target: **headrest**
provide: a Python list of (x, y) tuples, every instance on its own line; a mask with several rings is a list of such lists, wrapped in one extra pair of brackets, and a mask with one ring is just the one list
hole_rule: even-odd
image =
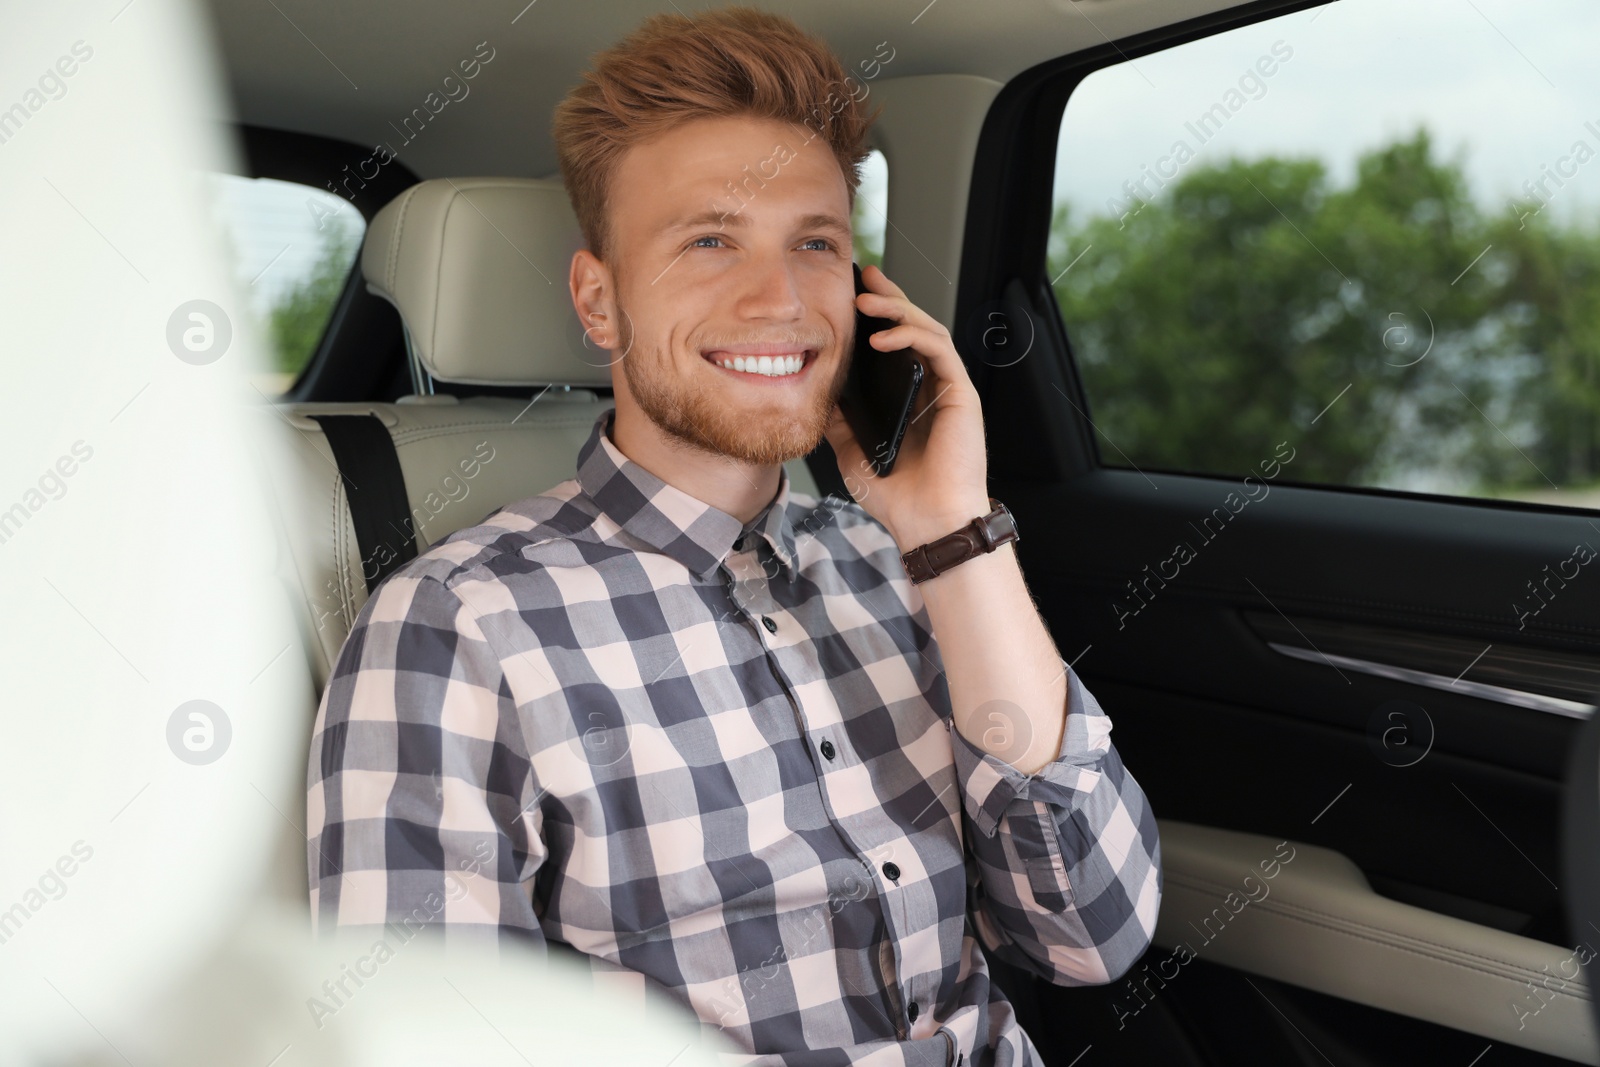
[(571, 256), (584, 242), (561, 181), (512, 178), (441, 178), (415, 184), (378, 212), (367, 231), (361, 257), (367, 289), (398, 308), (415, 354), (432, 378), (454, 383), (505, 386), (611, 386), (608, 351), (585, 346), (567, 284)]

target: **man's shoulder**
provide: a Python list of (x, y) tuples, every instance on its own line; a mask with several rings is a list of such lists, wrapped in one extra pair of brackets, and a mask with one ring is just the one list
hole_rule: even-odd
[(600, 543), (597, 527), (598, 512), (581, 490), (576, 479), (569, 479), (539, 494), (509, 503), (488, 514), (477, 524), (457, 530), (433, 544), (393, 575), (413, 580), (434, 579), (451, 589), (464, 581), (504, 578), (514, 572), (538, 570), (546, 566), (571, 566), (586, 562), (579, 545)]

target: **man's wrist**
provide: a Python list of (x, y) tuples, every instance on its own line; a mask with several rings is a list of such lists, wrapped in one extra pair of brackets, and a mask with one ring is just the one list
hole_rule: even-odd
[(921, 513), (890, 531), (902, 554), (951, 534), (986, 515), (992, 510), (987, 497), (983, 497), (964, 510), (960, 509)]

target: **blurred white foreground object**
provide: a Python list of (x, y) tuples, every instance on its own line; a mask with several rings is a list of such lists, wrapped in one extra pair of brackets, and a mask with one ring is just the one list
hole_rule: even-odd
[(199, 969), (160, 997), (160, 1006), (125, 1033), (115, 1035), (71, 1067), (105, 1067), (124, 1063), (197, 1067), (225, 1064), (269, 1067), (403, 1067), (407, 1065), (471, 1064), (476, 1067), (576, 1064), (597, 1067), (692, 1067), (727, 1062), (716, 1054), (738, 1052), (687, 1013), (622, 1005), (594, 992), (588, 966), (556, 954), (545, 960), (503, 949), (498, 959), (444, 945), (437, 927), (408, 935), (401, 930), (311, 948), (304, 942), (301, 916), (260, 914)]
[(613, 1006), (568, 962), (446, 960), (421, 937), (379, 954), (373, 945), (313, 946), (305, 907), (304, 784), (315, 691), (281, 578), (280, 536), (258, 472), (265, 444), (252, 430), (266, 402), (250, 378), (265, 368), (263, 334), (230, 268), (208, 197), (210, 175), (239, 170), (224, 125), (231, 117), (204, 12), (185, 0), (108, 0), (83, 4), (8, 5), (0, 21), (0, 229), (0, 340), (8, 396), (0, 433), (0, 664), (5, 684), (0, 785), (0, 1065), (185, 1065), (626, 1063), (658, 1067), (701, 1062), (698, 1022)]

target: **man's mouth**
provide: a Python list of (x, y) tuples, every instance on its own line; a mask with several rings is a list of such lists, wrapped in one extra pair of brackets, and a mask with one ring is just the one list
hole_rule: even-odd
[(807, 367), (815, 360), (818, 350), (791, 345), (769, 344), (748, 344), (706, 350), (701, 353), (704, 359), (728, 371), (752, 378), (790, 379), (802, 375)]

